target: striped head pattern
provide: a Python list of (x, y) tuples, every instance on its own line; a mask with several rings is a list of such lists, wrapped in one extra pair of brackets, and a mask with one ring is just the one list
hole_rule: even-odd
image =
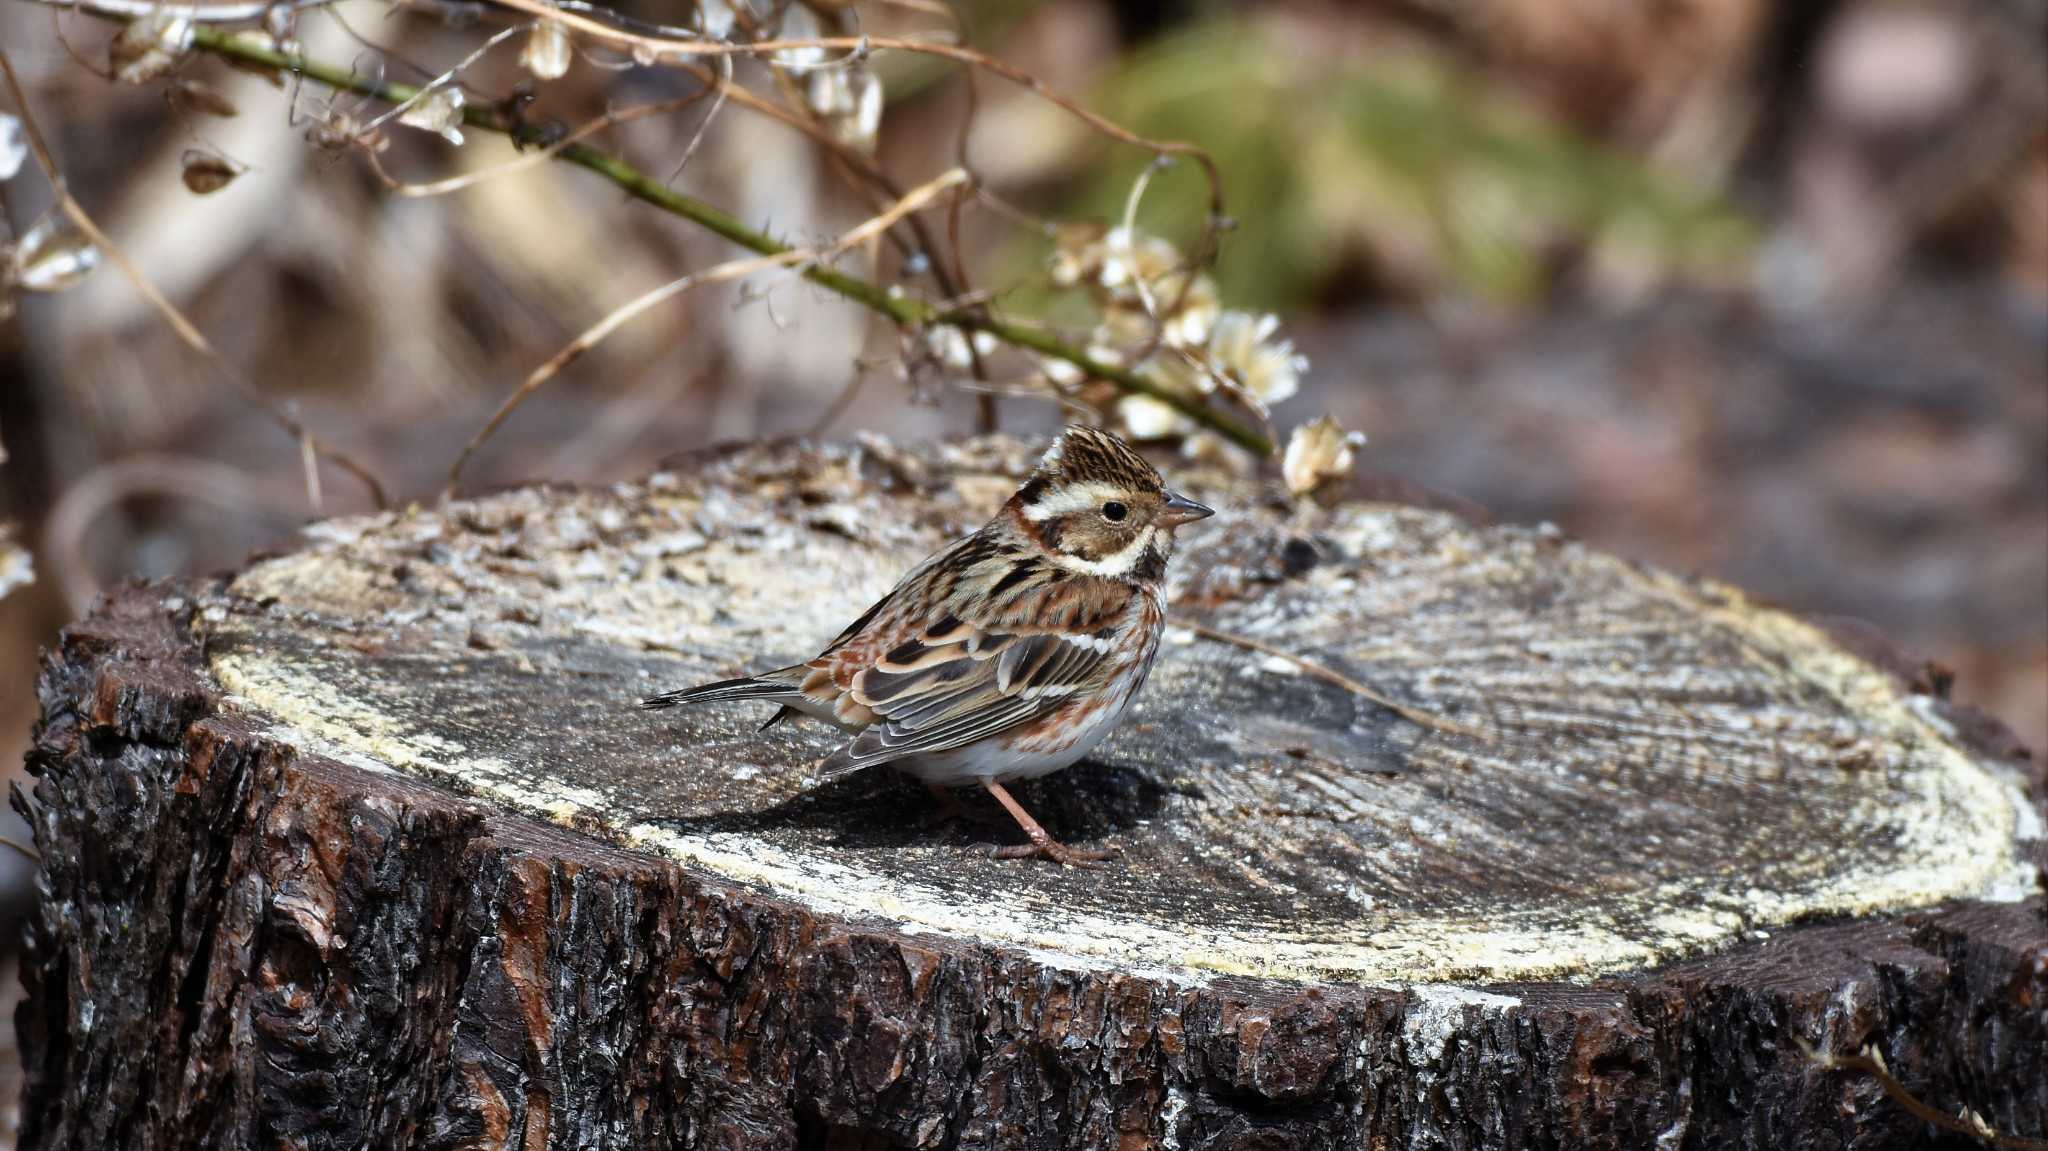
[(1066, 429), (1041, 460), (1032, 476), (1009, 503), (1018, 529), (1035, 542), (1057, 566), (1079, 573), (1142, 583), (1163, 579), (1176, 525), (1213, 515), (1209, 508), (1168, 490), (1160, 473), (1120, 437), (1099, 429), (1073, 425)]

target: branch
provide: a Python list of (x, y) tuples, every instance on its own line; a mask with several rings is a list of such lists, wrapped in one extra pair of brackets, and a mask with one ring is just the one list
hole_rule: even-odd
[[(819, 264), (810, 264), (800, 274), (816, 284), (907, 327), (953, 326), (967, 332), (984, 331), (1002, 342), (1072, 365), (1089, 377), (1107, 381), (1124, 391), (1154, 398), (1260, 456), (1273, 453), (1272, 441), (1256, 426), (1209, 407), (1128, 368), (1099, 359), (1057, 337), (987, 314), (975, 305), (941, 304), (893, 293), (886, 286)], [(562, 148), (555, 157), (603, 176), (635, 198), (690, 221), (750, 251), (765, 256), (783, 256), (794, 249), (712, 205), (679, 192), (613, 154), (579, 143)], [(398, 105), (417, 96), (419, 87), (377, 79), (270, 47), (207, 22), (193, 29), (192, 48), (226, 59), (299, 74), (335, 88)], [(1033, 88), (1094, 124), (1101, 118), (1047, 91), (1033, 79), (999, 60), (984, 58), (993, 71)], [(1151, 142), (1101, 120), (1110, 136), (1158, 151), (1195, 156), (1210, 171), (1213, 164), (1190, 145)], [(39, 0), (113, 20), (124, 19), (128, 6), (114, 0)], [(972, 61), (983, 56), (971, 50), (920, 42), (869, 40), (870, 47), (898, 47)], [(510, 134), (491, 107), (471, 105), (464, 107), (465, 125), (482, 130)], [(631, 35), (589, 20), (614, 41)], [(683, 46), (664, 41), (663, 53), (678, 54)], [(731, 50), (706, 41), (706, 54)], [(200, 8), (201, 17), (213, 18), (215, 10)], [(735, 103), (744, 102), (734, 88)]]
[(1290, 662), (1312, 677), (1345, 689), (1424, 728), (1469, 739), (1490, 746), (1495, 741), (1483, 731), (1402, 703), (1349, 676), (1283, 648), (1237, 633), (1227, 631), (1197, 622), (1182, 621), (1177, 624), (1202, 637)]

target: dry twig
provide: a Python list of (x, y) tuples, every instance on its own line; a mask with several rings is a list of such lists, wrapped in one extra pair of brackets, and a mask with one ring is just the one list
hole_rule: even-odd
[[(0, 77), (17, 109), (33, 156), (50, 184), (60, 209), (93, 244), (103, 251), (186, 344), (216, 367), (241, 393), (295, 439), (311, 457), (323, 456), (358, 479), (365, 487), (380, 510), (388, 503), (385, 491), (372, 472), (351, 457), (321, 443), (305, 425), (264, 394), (212, 344), (210, 340), (165, 297), (71, 195), (5, 51), (0, 51)], [(317, 467), (308, 464), (305, 481), (308, 500), (313, 510), (319, 512), (322, 502)]]
[(1311, 676), (1349, 691), (1397, 714), (1415, 724), (1439, 732), (1458, 735), (1487, 745), (1495, 742), (1487, 733), (1397, 701), (1361, 682), (1324, 665), (1263, 641), (1196, 622), (1181, 622), (1178, 626), (1184, 626), (1199, 636), (1290, 662)]
[(851, 229), (828, 247), (791, 248), (765, 255), (731, 261), (675, 279), (622, 305), (588, 328), (528, 376), (462, 449), (451, 467), (442, 499), (450, 499), (470, 458), (517, 407), (554, 376), (617, 329), (657, 305), (695, 287), (738, 279), (761, 271), (805, 264), (821, 264), (878, 236), (901, 219), (929, 203), (941, 193), (966, 182), (966, 173), (953, 169), (915, 189), (880, 214)]
[(1861, 1052), (1845, 1055), (1817, 1051), (1800, 1037), (1794, 1035), (1793, 1043), (1811, 1065), (1822, 1070), (1845, 1070), (1862, 1072), (1872, 1077), (1888, 1097), (1915, 1117), (1939, 1129), (1978, 1140), (1992, 1147), (2012, 1151), (2048, 1151), (2048, 1140), (2001, 1133), (1994, 1129), (1972, 1110), (1965, 1108), (1961, 1115), (1950, 1115), (1924, 1102), (1893, 1075), (1873, 1046), (1866, 1046)]

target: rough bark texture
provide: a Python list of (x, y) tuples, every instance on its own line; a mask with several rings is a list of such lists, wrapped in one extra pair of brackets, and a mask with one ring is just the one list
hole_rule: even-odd
[(126, 588), (66, 635), (44, 665), (30, 817), (44, 859), (19, 1023), (28, 1073), (28, 1148), (892, 1147), (1186, 1148), (1971, 1146), (1909, 1116), (1866, 1075), (1815, 1069), (1797, 1049), (1875, 1050), (1929, 1105), (2036, 1138), (2048, 1127), (2048, 925), (2041, 888), (2042, 778), (1992, 722), (1956, 711), (1871, 637), (1805, 625), (1721, 589), (1614, 562), (1549, 535), (1377, 504), (1289, 510), (1221, 477), (1184, 477), (1223, 514), (1180, 557), (1176, 613), (1305, 655), (1472, 734), (1433, 730), (1269, 657), (1185, 635), (1170, 645), (1142, 709), (1094, 762), (1019, 791), (1058, 834), (1124, 850), (1100, 873), (986, 858), (1000, 824), (926, 831), (922, 792), (885, 774), (814, 788), (803, 777), (828, 733), (753, 733), (750, 709), (650, 718), (629, 707), (645, 691), (801, 655), (928, 547), (983, 515), (1015, 479), (1019, 448), (995, 440), (951, 449), (757, 448), (608, 492), (536, 490), (314, 530), (304, 548), (219, 581)]

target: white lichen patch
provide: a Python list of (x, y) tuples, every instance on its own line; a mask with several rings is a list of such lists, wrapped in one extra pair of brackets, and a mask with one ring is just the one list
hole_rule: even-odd
[(1421, 985), (1409, 989), (1411, 997), (1402, 1021), (1404, 1047), (1410, 1066), (1419, 1070), (1433, 1066), (1442, 1058), (1447, 1042), (1452, 1036), (1465, 1030), (1469, 1012), (1480, 1016), (1495, 1015), (1520, 1007), (1521, 1001), (1517, 998), (1455, 985)]
[[(1202, 586), (1202, 622), (1307, 657), (1413, 709), (1481, 732), (1477, 739), (1430, 729), (1285, 660), (1173, 629), (1138, 709), (1089, 766), (1025, 793), (1120, 812), (1107, 838), (1124, 852), (1101, 873), (987, 858), (987, 844), (901, 829), (921, 815), (845, 783), (810, 788), (810, 767), (843, 736), (800, 723), (757, 734), (765, 709), (736, 705), (651, 714), (634, 709), (640, 695), (807, 657), (951, 531), (993, 510), (1015, 477), (974, 473), (971, 452), (887, 459), (887, 473), (951, 476), (915, 497), (875, 488), (852, 453), (755, 454), (708, 477), (670, 475), (604, 492), (511, 492), (450, 507), (315, 525), (302, 552), (255, 565), (200, 613), (215, 677), (238, 706), (278, 738), (351, 765), (417, 775), (530, 817), (582, 829), (840, 919), (1015, 948), (1054, 968), (1110, 967), (1183, 982), (1224, 975), (1402, 984), (1416, 993), (1402, 1032), (1412, 1059), (1435, 1063), (1460, 1025), (1515, 1002), (1461, 985), (1619, 972), (1723, 947), (1808, 916), (1897, 910), (1954, 898), (2020, 898), (2032, 882), (2018, 845), (2043, 829), (2016, 777), (1964, 750), (1939, 714), (1799, 620), (1530, 531), (1473, 528), (1433, 512), (1355, 505), (1281, 521), (1244, 489), (1196, 490), (1225, 513), (1189, 531), (1175, 587)], [(1274, 576), (1277, 540), (1313, 531), (1317, 562), (1285, 579)]]

